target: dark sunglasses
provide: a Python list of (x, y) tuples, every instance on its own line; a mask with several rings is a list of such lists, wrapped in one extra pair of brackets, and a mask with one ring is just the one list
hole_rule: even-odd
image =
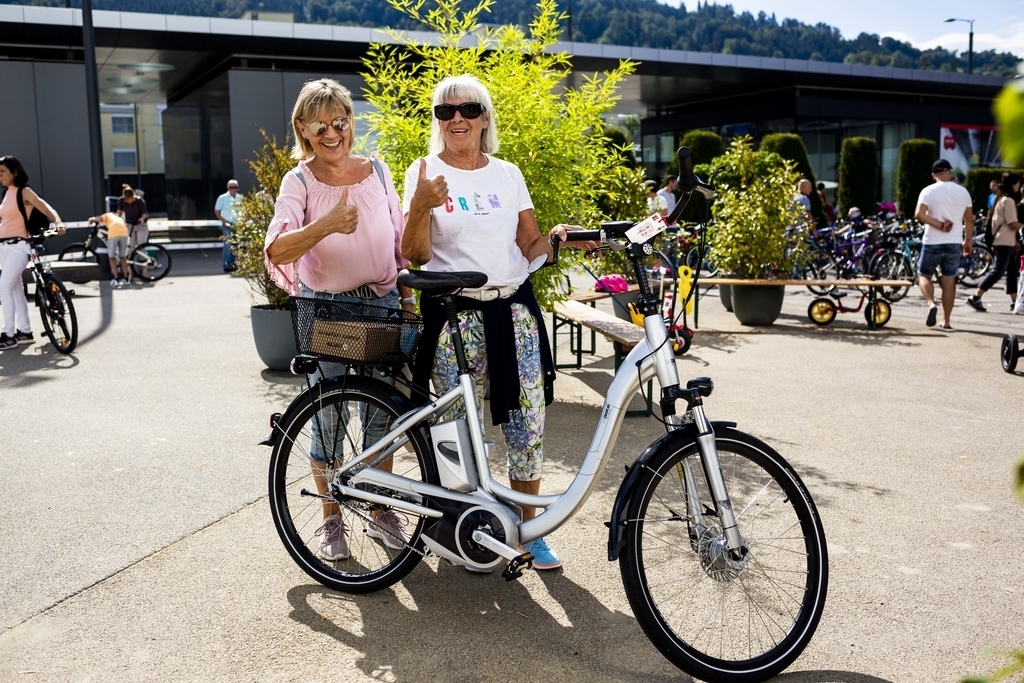
[(447, 121), (453, 119), (457, 110), (464, 119), (475, 119), (481, 116), (485, 111), (484, 107), (480, 103), (472, 102), (468, 102), (459, 105), (447, 104), (434, 105), (434, 114), (437, 119), (443, 121)]
[[(330, 124), (338, 133), (343, 133), (349, 130), (351, 122), (349, 116), (339, 116), (333, 120)], [(311, 134), (316, 137), (324, 135), (328, 129), (328, 124), (321, 121), (313, 121), (306, 124)]]

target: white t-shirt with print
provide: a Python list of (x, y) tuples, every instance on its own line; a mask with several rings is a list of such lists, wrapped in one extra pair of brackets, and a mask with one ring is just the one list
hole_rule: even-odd
[[(426, 174), (428, 178), (443, 176), (448, 186), (449, 195), (444, 204), (431, 210), (430, 234), (433, 258), (423, 266), (425, 270), (437, 272), (468, 271), (484, 272), (488, 275), (487, 287), (521, 285), (527, 278), (532, 269), (516, 240), (520, 212), (534, 207), (522, 174), (514, 164), (489, 156), (487, 165), (477, 170), (465, 170), (451, 167), (434, 155), (426, 157)], [(408, 213), (418, 180), (420, 163), (419, 158), (407, 169), (404, 195), (404, 211)]]
[(928, 215), (938, 221), (950, 221), (954, 224), (950, 232), (943, 232), (930, 225), (926, 226), (922, 242), (929, 245), (950, 244), (962, 244), (964, 237), (964, 212), (972, 208), (972, 200), (970, 194), (964, 187), (953, 181), (938, 181), (922, 189), (917, 205), (926, 204)]

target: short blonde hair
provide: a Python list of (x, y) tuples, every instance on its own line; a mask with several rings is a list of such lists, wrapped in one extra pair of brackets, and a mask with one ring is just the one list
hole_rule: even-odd
[[(466, 74), (444, 78), (433, 90), (432, 107), (444, 103), (446, 99), (463, 99), (480, 103), (485, 109), (483, 116), (488, 117), (488, 126), (482, 131), (481, 144), (481, 153), (492, 154), (498, 152), (499, 144), (492, 103), (488, 90), (475, 76)], [(439, 120), (431, 113), (432, 118), (431, 127), (430, 154), (436, 155), (445, 151), (446, 147)]]
[[(335, 80), (328, 78), (323, 78), (318, 80), (306, 82), (300, 91), (292, 112), (292, 122), (295, 139), (292, 157), (299, 160), (308, 159), (316, 155), (313, 146), (303, 137), (300, 121), (311, 121), (319, 114), (336, 110), (341, 107), (351, 119), (353, 117), (353, 104), (350, 91)], [(347, 132), (349, 147), (354, 142), (354, 119)]]

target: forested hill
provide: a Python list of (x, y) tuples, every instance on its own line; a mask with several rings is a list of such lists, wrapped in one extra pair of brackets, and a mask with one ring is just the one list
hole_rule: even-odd
[[(966, 71), (966, 55), (943, 49), (920, 50), (905, 42), (866, 33), (853, 38), (844, 38), (837, 29), (822, 23), (812, 26), (793, 19), (777, 19), (774, 14), (737, 14), (730, 5), (698, 4), (694, 10), (661, 4), (655, 0), (573, 0), (572, 5), (572, 40), (584, 42), (812, 60), (949, 71)], [(390, 26), (402, 29), (423, 28), (392, 8), (385, 0), (176, 0), (92, 0), (94, 9), (228, 17), (238, 17), (249, 9), (292, 13), (296, 21), (366, 26)], [(496, 0), (489, 14), (481, 15), (481, 20), (491, 24), (529, 24), (536, 0)], [(974, 53), (974, 73), (1010, 77), (1021, 60), (1012, 54), (991, 50)], [(65, 7), (65, 0), (29, 0), (31, 4)], [(464, 0), (463, 7), (474, 7), (474, 0)], [(567, 0), (558, 0), (560, 5), (565, 9)], [(73, 0), (73, 6), (80, 6), (80, 0)]]

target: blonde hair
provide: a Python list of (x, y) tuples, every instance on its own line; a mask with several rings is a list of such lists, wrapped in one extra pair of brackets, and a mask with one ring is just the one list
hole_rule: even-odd
[[(499, 148), (499, 143), (491, 99), (487, 88), (474, 76), (466, 74), (444, 78), (433, 90), (432, 107), (443, 103), (448, 99), (461, 99), (478, 102), (484, 107), (484, 115), (488, 122), (487, 127), (483, 129), (481, 139), (481, 152), (485, 154), (495, 154)], [(430, 154), (435, 155), (445, 152), (446, 146), (441, 129), (441, 122), (432, 114), (430, 146)]]
[[(315, 155), (314, 147), (302, 136), (301, 121), (311, 121), (317, 115), (342, 108), (350, 118), (353, 117), (353, 104), (350, 91), (333, 79), (323, 78), (318, 80), (306, 82), (300, 91), (292, 112), (292, 122), (295, 139), (292, 157), (299, 160), (309, 159)], [(352, 121), (348, 131), (342, 135), (348, 135), (348, 143), (350, 147), (354, 139), (354, 121)]]
[(123, 184), (122, 189), (122, 197), (127, 199), (135, 196), (134, 190), (127, 184)]

